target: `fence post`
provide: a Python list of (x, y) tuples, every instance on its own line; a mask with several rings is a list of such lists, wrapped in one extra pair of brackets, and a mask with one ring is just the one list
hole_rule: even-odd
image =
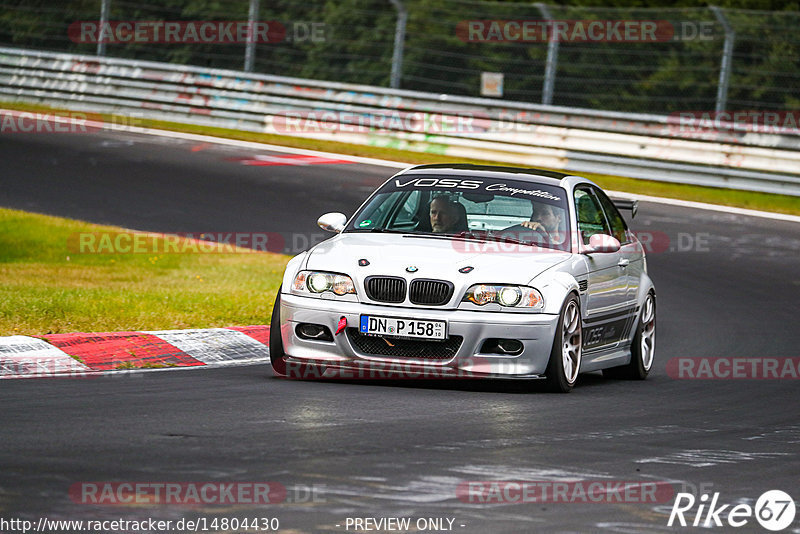
[(716, 102), (716, 112), (719, 113), (725, 110), (727, 103), (727, 96), (729, 84), (735, 35), (735, 32), (721, 9), (716, 6), (709, 6), (720, 24), (722, 25), (725, 33), (723, 52), (721, 63)]
[(96, 52), (97, 56), (104, 56), (106, 51), (106, 44), (103, 38), (103, 29), (108, 23), (110, 4), (110, 0), (101, 0), (101, 8), (98, 37), (97, 50)]
[(244, 72), (253, 72), (255, 54), (256, 38), (255, 39), (254, 24), (258, 20), (259, 4), (259, 0), (250, 0), (248, 18), (249, 29), (248, 34), (249, 38), (246, 44), (244, 66)]
[(402, 0), (390, 0), (398, 12), (394, 42), (390, 81), (390, 87), (396, 89), (400, 87), (402, 71), (403, 54), (407, 20), (408, 14)]
[[(555, 37), (555, 33), (552, 25), (548, 25), (548, 43), (545, 73), (543, 85), (542, 105), (550, 105), (552, 102), (558, 56), (559, 42)], [(542, 3), (536, 3), (535, 5), (539, 10), (545, 20), (552, 21), (553, 18), (547, 6)]]

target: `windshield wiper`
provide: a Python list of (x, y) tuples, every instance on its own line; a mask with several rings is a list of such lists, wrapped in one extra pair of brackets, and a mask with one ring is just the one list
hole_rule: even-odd
[(346, 232), (361, 233), (407, 233), (402, 230), (389, 229), (382, 227), (375, 227), (373, 228), (354, 228), (350, 230), (346, 230)]
[(471, 240), (481, 241), (481, 238), (472, 232), (460, 233), (447, 233), (425, 232), (417, 232), (413, 233), (408, 233), (406, 237), (423, 238), (448, 239)]
[(404, 230), (394, 229), (389, 229), (382, 227), (377, 227), (369, 230), (369, 232), (374, 233), (390, 233), (399, 234), (397, 233), (403, 234), (408, 233), (408, 232)]
[(548, 249), (556, 251), (563, 251), (559, 243), (555, 243), (548, 241), (542, 242), (523, 240), (502, 234), (494, 234), (490, 233), (487, 237), (492, 240), (524, 245), (544, 249)]
[(541, 246), (531, 242), (500, 234), (496, 234), (488, 233), (485, 238), (495, 241), (499, 241), (506, 242), (514, 244), (519, 244), (531, 246)]

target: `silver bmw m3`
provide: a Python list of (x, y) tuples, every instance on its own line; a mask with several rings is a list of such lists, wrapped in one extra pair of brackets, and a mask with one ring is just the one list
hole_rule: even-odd
[(416, 166), (400, 172), (382, 184), (350, 218), (338, 212), (320, 216), (318, 226), (337, 235), (292, 258), (287, 266), (271, 317), (270, 358), (276, 375), (294, 377), (428, 377), (544, 380), (548, 391), (570, 392), (582, 372), (601, 370), (607, 376), (644, 380), (654, 363), (656, 292), (648, 275), (644, 250), (619, 212), (620, 207), (636, 212), (636, 202), (614, 202), (596, 185), (586, 178), (543, 170), (457, 164)]

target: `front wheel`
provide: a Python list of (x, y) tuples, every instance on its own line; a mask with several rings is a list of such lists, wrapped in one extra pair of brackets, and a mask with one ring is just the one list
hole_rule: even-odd
[(654, 293), (650, 292), (646, 296), (631, 347), (631, 360), (627, 365), (603, 370), (604, 377), (636, 380), (644, 380), (650, 372), (654, 360), (655, 344), (656, 310)]
[(281, 288), (279, 288), (274, 305), (270, 324), (269, 343), (270, 361), (273, 369), (273, 373), (276, 377), (313, 380), (321, 378), (326, 368), (312, 364), (296, 363), (289, 368), (286, 361), (286, 355), (282, 341), (281, 332), (280, 307), (281, 305)]
[(286, 369), (285, 354), (281, 337), (280, 302), (281, 288), (279, 288), (273, 309), (270, 324), (269, 344), (270, 360), (275, 376), (286, 377)]
[(582, 357), (582, 330), (580, 308), (578, 298), (574, 295), (570, 295), (563, 305), (555, 335), (552, 349), (546, 372), (546, 387), (547, 391), (566, 393), (571, 391), (577, 380), (580, 369)]

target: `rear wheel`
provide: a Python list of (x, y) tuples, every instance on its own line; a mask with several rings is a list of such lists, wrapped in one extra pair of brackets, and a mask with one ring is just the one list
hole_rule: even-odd
[(631, 347), (631, 361), (627, 365), (603, 370), (604, 377), (637, 380), (644, 380), (648, 375), (654, 361), (655, 341), (656, 309), (654, 293), (650, 292), (646, 296)]
[(286, 376), (286, 369), (285, 354), (281, 337), (280, 302), (281, 289), (279, 288), (273, 309), (270, 324), (269, 345), (270, 359), (274, 374), (282, 377)]
[(570, 295), (563, 305), (560, 316), (551, 353), (546, 372), (546, 387), (547, 391), (566, 393), (571, 391), (577, 380), (580, 369), (582, 357), (582, 332), (580, 308), (578, 298), (574, 295)]

